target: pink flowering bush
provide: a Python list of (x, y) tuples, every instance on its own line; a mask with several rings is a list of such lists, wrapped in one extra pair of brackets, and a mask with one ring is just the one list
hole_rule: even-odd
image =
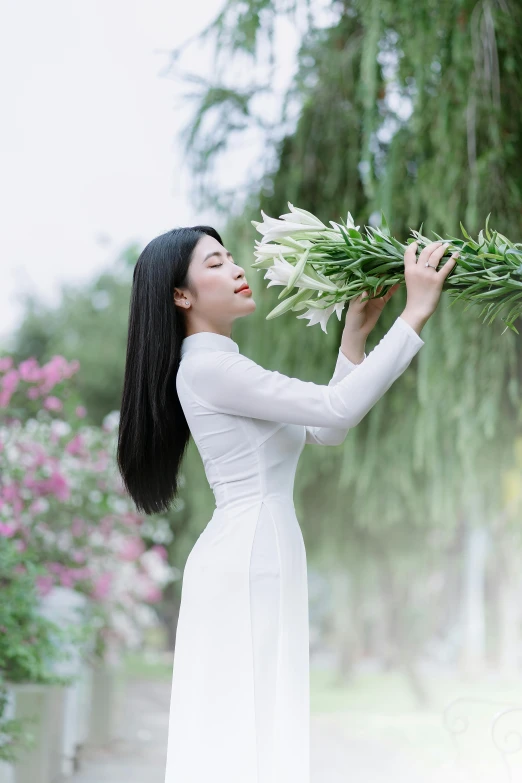
[(73, 411), (79, 404), (74, 386), (68, 382), (79, 369), (79, 361), (68, 362), (62, 356), (55, 356), (44, 365), (40, 366), (35, 358), (26, 359), (15, 368), (12, 357), (4, 356), (0, 358), (0, 414), (4, 419), (11, 420), (16, 418), (25, 419), (36, 415), (42, 409), (61, 413), (66, 418), (71, 419)]
[[(158, 621), (153, 606), (161, 599), (163, 588), (178, 575), (166, 564), (166, 550), (159, 543), (147, 547), (143, 539), (144, 519), (136, 513), (132, 501), (125, 492), (115, 462), (117, 418), (112, 413), (101, 427), (88, 426), (82, 421), (86, 414), (75, 388), (75, 375), (80, 365), (57, 356), (41, 368), (33, 358), (15, 367), (10, 357), (0, 357), (0, 545), (7, 540), (20, 554), (22, 571), (25, 563), (39, 566), (36, 584), (39, 595), (44, 596), (56, 586), (66, 587), (88, 595), (90, 611), (98, 628), (96, 650), (100, 656), (113, 656), (119, 650), (140, 645), (144, 628)], [(147, 539), (154, 541), (154, 523), (147, 519)]]
[(69, 684), (69, 678), (56, 675), (54, 666), (68, 659), (68, 644), (81, 643), (82, 639), (73, 626), (63, 629), (41, 615), (35, 583), (38, 576), (38, 567), (22, 560), (22, 556), (8, 536), (0, 538), (0, 761), (15, 762), (20, 752), (29, 746), (30, 734), (25, 720), (7, 717), (8, 684), (30, 682), (44, 684)]

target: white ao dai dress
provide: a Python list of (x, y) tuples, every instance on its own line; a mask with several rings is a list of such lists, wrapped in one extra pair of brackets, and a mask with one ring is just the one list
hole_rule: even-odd
[(266, 369), (239, 352), (238, 344), (229, 337), (208, 331), (189, 335), (182, 342), (182, 357), (176, 380), (178, 396), (216, 499), (216, 508), (190, 553), (184, 571), (173, 670), (165, 783), (309, 783), (309, 643), (307, 565), (302, 532), (294, 509), (293, 490), (297, 462), (305, 444), (341, 445), (349, 429), (355, 427), (407, 367), (425, 342), (400, 315), (378, 344), (358, 366), (349, 361), (339, 349), (335, 370), (328, 385), (315, 384)]

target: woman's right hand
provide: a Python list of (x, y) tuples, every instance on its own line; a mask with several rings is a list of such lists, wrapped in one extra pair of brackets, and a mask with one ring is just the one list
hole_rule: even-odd
[[(417, 259), (416, 254), (418, 243), (414, 242), (408, 245), (404, 255), (404, 272), (407, 291), (407, 302), (401, 317), (405, 320), (420, 334), (421, 329), (437, 307), (445, 280), (457, 262), (458, 251), (454, 252), (439, 271), (437, 267), (449, 244), (438, 241), (428, 244), (422, 251)], [(431, 266), (425, 267), (427, 260)]]

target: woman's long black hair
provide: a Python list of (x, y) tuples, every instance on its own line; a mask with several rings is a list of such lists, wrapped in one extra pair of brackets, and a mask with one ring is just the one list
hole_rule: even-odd
[(130, 300), (127, 348), (117, 446), (117, 463), (126, 489), (132, 498), (138, 511), (149, 514), (166, 511), (178, 493), (178, 471), (189, 440), (190, 432), (176, 392), (176, 377), (181, 357), (181, 343), (186, 334), (184, 312), (174, 304), (174, 288), (186, 288), (195, 296), (188, 275), (190, 261), (197, 242), (206, 234), (223, 243), (217, 231), (208, 225), (173, 229), (153, 239), (142, 251), (135, 266)]

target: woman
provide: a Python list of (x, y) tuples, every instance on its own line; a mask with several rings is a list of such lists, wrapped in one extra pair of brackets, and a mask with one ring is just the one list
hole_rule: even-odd
[(207, 225), (172, 230), (150, 241), (136, 263), (131, 298), (127, 355), (119, 431), (118, 462), (126, 486), (138, 509), (147, 513), (165, 511), (178, 492), (177, 474), (191, 432), (216, 499), (215, 511), (191, 551), (184, 570), (174, 661), (165, 783), (309, 783), (309, 669), (307, 568), (302, 534), (293, 504), (293, 484), (298, 459), (305, 444), (339, 445), (406, 368), (423, 345), (420, 332), (438, 304), (444, 280), (455, 264), (454, 255), (438, 270), (447, 246), (431, 242), (416, 259), (417, 243), (409, 245), (403, 258), (408, 301), (402, 313), (368, 356), (364, 353), (366, 339), (398, 284), (382, 297), (362, 302), (360, 297), (349, 303), (334, 373), (327, 387), (266, 370), (242, 354), (230, 335), (234, 320), (252, 313), (256, 306), (242, 269), (225, 249), (219, 233)]

